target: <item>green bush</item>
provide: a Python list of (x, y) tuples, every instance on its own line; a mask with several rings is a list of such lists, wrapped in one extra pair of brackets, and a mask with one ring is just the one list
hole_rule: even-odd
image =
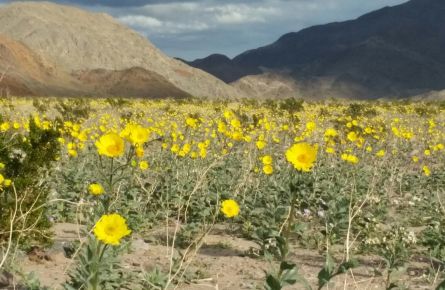
[[(29, 133), (25, 134), (9, 131), (0, 133), (0, 162), (4, 165), (1, 173), (4, 178), (12, 180), (12, 186), (3, 185), (0, 194), (0, 243), (6, 241), (9, 237), (11, 221), (13, 221), (14, 234), (12, 238), (21, 240), (21, 245), (28, 246), (33, 242), (40, 241), (48, 241), (47, 231), (50, 226), (49, 218), (46, 214), (46, 205), (48, 193), (45, 180), (52, 161), (56, 159), (60, 150), (58, 140), (59, 134), (56, 128), (43, 129), (39, 127), (32, 118), (29, 122)], [(21, 208), (18, 212), (16, 209), (16, 204)]]

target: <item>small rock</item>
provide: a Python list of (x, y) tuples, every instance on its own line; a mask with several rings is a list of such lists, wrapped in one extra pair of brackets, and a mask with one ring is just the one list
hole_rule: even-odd
[(30, 261), (36, 262), (38, 263), (42, 263), (45, 261), (53, 261), (53, 259), (46, 253), (44, 249), (37, 246), (35, 246), (31, 248), (31, 249), (27, 254)]
[(139, 250), (146, 251), (149, 249), (149, 244), (148, 244), (143, 240), (139, 239), (135, 239), (137, 240), (132, 241), (132, 248), (136, 251), (141, 251)]

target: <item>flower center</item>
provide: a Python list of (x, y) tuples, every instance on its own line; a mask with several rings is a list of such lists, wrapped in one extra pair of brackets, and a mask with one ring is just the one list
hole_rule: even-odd
[(304, 154), (302, 154), (298, 156), (297, 159), (298, 161), (302, 163), (306, 163), (308, 159), (306, 155)]
[(106, 227), (105, 230), (104, 230), (107, 235), (111, 236), (115, 234), (115, 227), (110, 225)]
[(119, 152), (119, 147), (115, 144), (111, 145), (110, 144), (107, 148), (107, 151), (110, 153), (114, 154)]

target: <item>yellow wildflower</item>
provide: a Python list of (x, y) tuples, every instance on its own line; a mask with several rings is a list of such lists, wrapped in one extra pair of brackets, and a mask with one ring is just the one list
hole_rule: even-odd
[(135, 150), (135, 155), (140, 158), (143, 157), (144, 153), (144, 149), (140, 147), (137, 147)]
[(329, 128), (325, 131), (324, 136), (327, 137), (334, 137), (338, 136), (338, 133), (336, 129), (333, 128)]
[(349, 132), (347, 135), (347, 139), (352, 142), (355, 142), (358, 138), (357, 134), (353, 131)]
[(109, 215), (103, 215), (100, 219), (96, 224), (93, 231), (97, 239), (101, 241), (106, 244), (113, 245), (119, 245), (122, 238), (130, 234), (131, 230), (128, 229), (125, 218), (124, 218), (118, 214), (111, 214)]
[(221, 205), (221, 212), (228, 218), (230, 218), (238, 216), (240, 209), (238, 203), (234, 200), (230, 199), (228, 200), (224, 200)]
[(346, 161), (353, 164), (357, 164), (359, 162), (359, 158), (354, 155), (345, 153), (341, 155), (341, 158)]
[(256, 145), (259, 150), (262, 150), (267, 144), (265, 141), (261, 140), (260, 140), (256, 142)]
[(307, 172), (311, 170), (316, 160), (317, 156), (317, 145), (313, 146), (309, 144), (305, 143), (299, 143), (294, 145), (286, 151), (286, 158), (297, 170)]
[(147, 161), (141, 161), (139, 164), (140, 169), (144, 171), (148, 169), (149, 167), (149, 165)]
[(267, 164), (263, 166), (263, 172), (267, 175), (271, 175), (273, 173), (273, 169), (272, 165), (268, 164)]
[(149, 135), (149, 131), (145, 128), (139, 125), (135, 126), (132, 126), (130, 129), (130, 133), (129, 138), (130, 142), (134, 145), (141, 145), (146, 142), (148, 141)]
[(269, 155), (265, 155), (267, 156), (263, 156), (261, 159), (263, 164), (266, 165), (271, 165), (273, 160), (272, 161), (272, 157)]
[(95, 195), (100, 195), (104, 193), (104, 189), (101, 184), (97, 183), (93, 183), (89, 185), (88, 189), (90, 193), (90, 194)]
[(10, 126), (9, 122), (3, 122), (0, 126), (0, 130), (3, 132), (5, 132), (9, 130)]
[(326, 148), (325, 152), (329, 154), (334, 154), (335, 153), (335, 149), (331, 147), (327, 147), (329, 148)]
[(428, 166), (424, 165), (426, 166), (422, 166), (424, 167), (422, 168), (425, 176), (430, 176), (431, 174), (431, 172)]
[(376, 154), (377, 157), (384, 157), (385, 155), (385, 150), (381, 149), (383, 150), (379, 150)]
[(316, 123), (311, 121), (307, 123), (306, 124), (306, 129), (310, 131), (312, 131), (316, 129)]
[(100, 155), (104, 155), (110, 157), (117, 157), (123, 155), (124, 151), (124, 142), (123, 140), (118, 134), (114, 133), (109, 133), (107, 134), (102, 136), (95, 144), (97, 148)]
[(231, 126), (234, 128), (240, 128), (241, 126), (241, 124), (239, 120), (237, 119), (232, 119), (230, 122)]
[(198, 120), (194, 118), (190, 117), (188, 117), (185, 122), (186, 122), (186, 125), (192, 128), (196, 128), (198, 123)]

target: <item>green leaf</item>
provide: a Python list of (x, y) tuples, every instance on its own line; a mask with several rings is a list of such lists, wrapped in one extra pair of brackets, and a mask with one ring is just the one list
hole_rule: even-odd
[(286, 270), (290, 270), (296, 268), (296, 264), (292, 264), (285, 261), (284, 261), (282, 263), (281, 261), (280, 267), (280, 271), (282, 272)]
[(319, 289), (320, 289), (330, 281), (331, 276), (328, 270), (327, 270), (325, 266), (318, 274), (318, 281)]
[(270, 274), (268, 274), (266, 278), (266, 289), (269, 290), (281, 290), (282, 288), (280, 281), (277, 278)]
[(280, 279), (283, 285), (292, 285), (296, 283), (298, 279), (298, 275), (297, 271), (296, 266), (294, 268), (287, 270), (284, 271), (281, 276)]
[(333, 277), (334, 267), (334, 263), (333, 259), (329, 253), (328, 253), (326, 257), (326, 260), (325, 265), (318, 275), (318, 279), (319, 289), (320, 289), (329, 282), (332, 277)]
[(358, 261), (354, 259), (349, 260), (351, 261), (344, 262), (340, 265), (338, 270), (337, 273), (338, 274), (346, 273), (348, 270), (354, 268), (358, 266)]
[(398, 288), (397, 284), (393, 283), (392, 283), (388, 286), (387, 290), (395, 289)]

